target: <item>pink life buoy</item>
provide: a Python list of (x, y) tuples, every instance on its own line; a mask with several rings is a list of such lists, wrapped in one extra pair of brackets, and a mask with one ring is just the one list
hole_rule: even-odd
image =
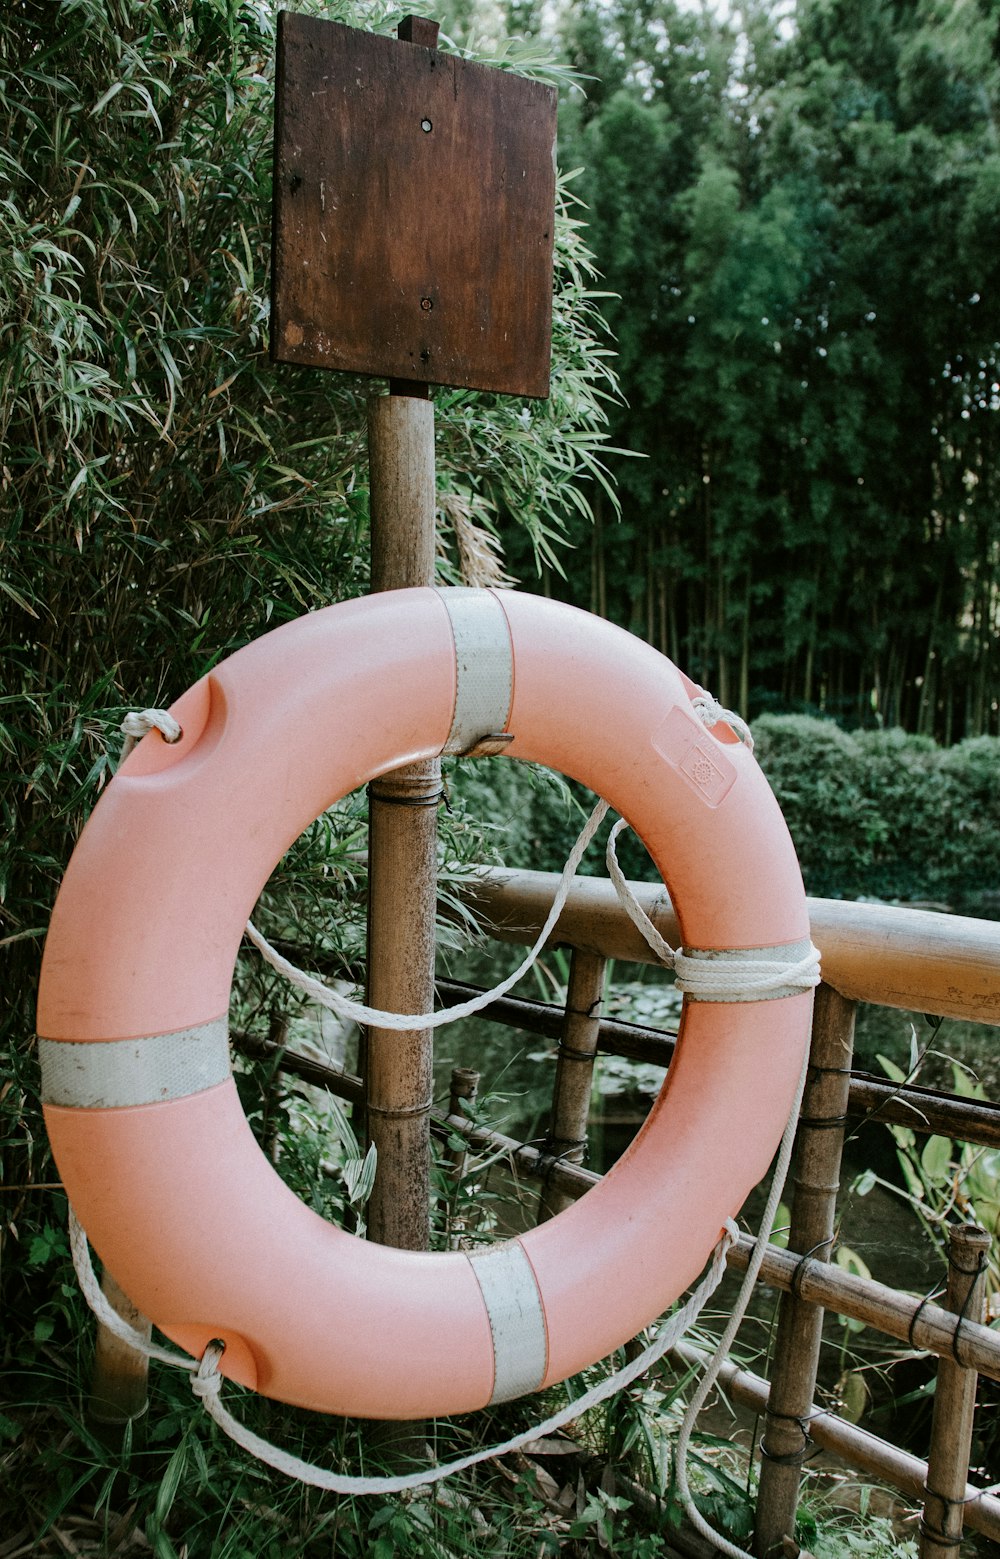
[(767, 1170), (793, 1099), (808, 1038), (812, 991), (779, 990), (767, 999), (685, 999), (678, 1050), (660, 1097), (633, 1145), (600, 1184), (559, 1217), (487, 1252), (405, 1253), (359, 1240), (324, 1222), (286, 1188), (254, 1141), (230, 1075), (226, 1029), (232, 976), (244, 926), (271, 870), (302, 829), (344, 794), (398, 765), (472, 747), (486, 732), (510, 731), (509, 756), (551, 765), (606, 797), (643, 839), (672, 894), (686, 949), (797, 959), (810, 945), (800, 869), (778, 806), (752, 755), (723, 724), (708, 730), (692, 710), (693, 685), (663, 656), (623, 631), (573, 608), (518, 592), (404, 590), (335, 605), (272, 631), (219, 665), (172, 706), (184, 733), (175, 745), (151, 732), (121, 767), (82, 834), (60, 890), (46, 944), (38, 1008), (46, 1123), (67, 1194), (97, 1250), (135, 1304), (170, 1338), (197, 1357), (213, 1337), (226, 1341), (222, 1373), (275, 1399), (332, 1413), (403, 1419), (467, 1411), (557, 1382), (609, 1353), (662, 1312), (698, 1275), (724, 1224)]

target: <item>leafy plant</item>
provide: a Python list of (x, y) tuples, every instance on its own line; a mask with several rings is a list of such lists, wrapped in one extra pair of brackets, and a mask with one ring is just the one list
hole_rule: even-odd
[[(900, 1187), (868, 1170), (855, 1181), (854, 1191), (863, 1197), (878, 1183), (908, 1202), (927, 1238), (947, 1265), (948, 1227), (956, 1223), (976, 1222), (994, 1237), (986, 1258), (985, 1286), (988, 1318), (1000, 1317), (1000, 1265), (995, 1238), (1000, 1228), (1000, 1151), (957, 1141), (937, 1134), (918, 1136), (910, 1127), (890, 1123), (888, 1127), (896, 1144), (896, 1158), (904, 1183)], [(962, 1097), (986, 1101), (987, 1095), (981, 1083), (960, 1062), (951, 1062), (954, 1092)], [(889, 1079), (900, 1084), (913, 1080), (919, 1069), (919, 1060), (908, 1074), (885, 1056), (878, 1057)]]

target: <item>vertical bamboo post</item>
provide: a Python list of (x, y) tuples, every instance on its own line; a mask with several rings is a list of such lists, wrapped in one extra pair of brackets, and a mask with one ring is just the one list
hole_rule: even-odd
[[(146, 1411), (149, 1362), (147, 1356), (120, 1339), (102, 1324), (98, 1322), (95, 1357), (86, 1415), (88, 1425), (97, 1438), (113, 1450), (121, 1450), (127, 1425), (139, 1419)], [(105, 1270), (102, 1279), (102, 1292), (116, 1313), (147, 1340), (151, 1337), (151, 1322), (131, 1303), (109, 1271)]]
[[(373, 782), (369, 791), (368, 1004), (400, 1012), (429, 1012), (433, 1007), (436, 886), (437, 806), (442, 791), (438, 759), (406, 766)], [(429, 1125), (433, 1086), (431, 1030), (398, 1031), (369, 1028), (364, 1049), (368, 1135), (378, 1152), (378, 1167), (368, 1213), (369, 1235), (377, 1242), (405, 1249), (426, 1249), (429, 1244)], [(372, 590), (378, 591), (433, 584), (435, 549), (434, 416), (426, 386), (390, 384), (390, 394), (372, 399), (368, 413), (371, 501)]]
[[(448, 1249), (461, 1249), (464, 1241), (465, 1221), (455, 1213), (455, 1200), (465, 1171), (467, 1151), (464, 1145), (448, 1148), (448, 1192), (446, 1208), (448, 1243)], [(459, 1116), (463, 1113), (462, 1104), (475, 1105), (481, 1075), (476, 1070), (458, 1067), (451, 1071), (448, 1116)]]
[[(576, 948), (572, 953), (564, 1017), (558, 1052), (549, 1129), (545, 1152), (562, 1162), (580, 1163), (584, 1156), (595, 1059), (598, 1045), (606, 963), (602, 957)], [(538, 1223), (547, 1221), (575, 1200), (544, 1182), (539, 1200)]]
[[(957, 1325), (952, 1359), (942, 1356), (938, 1364), (924, 1504), (920, 1529), (919, 1559), (954, 1559), (961, 1541), (978, 1377), (975, 1371), (960, 1364), (961, 1328)], [(952, 1228), (950, 1235), (947, 1304), (957, 1316), (977, 1323), (985, 1319), (985, 1259), (991, 1240), (986, 1231), (974, 1223)]]
[[(834, 1228), (853, 1050), (856, 1005), (825, 984), (817, 989), (809, 1073), (800, 1118), (788, 1249), (828, 1261)], [(753, 1551), (762, 1559), (782, 1551), (785, 1538), (793, 1538), (802, 1464), (808, 1447), (807, 1423), (815, 1392), (824, 1311), (821, 1306), (802, 1301), (794, 1291), (782, 1296), (774, 1352), (775, 1360), (761, 1450), (762, 1454)]]

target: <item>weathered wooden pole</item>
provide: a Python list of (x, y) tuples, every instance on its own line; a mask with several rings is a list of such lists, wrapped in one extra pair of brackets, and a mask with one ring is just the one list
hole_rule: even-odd
[[(788, 1250), (828, 1261), (833, 1238), (852, 1058), (856, 1005), (825, 984), (817, 988), (809, 1072), (800, 1117)], [(753, 1549), (762, 1558), (781, 1552), (786, 1538), (793, 1539), (802, 1465), (810, 1444), (804, 1425), (812, 1410), (818, 1367), (824, 1311), (819, 1305), (803, 1301), (794, 1291), (782, 1296), (774, 1353), (775, 1362), (761, 1447), (762, 1456)]]
[[(127, 1426), (144, 1416), (148, 1402), (148, 1357), (119, 1338), (102, 1323), (98, 1321), (94, 1364), (86, 1415), (88, 1426), (99, 1440), (114, 1452), (122, 1449)], [(115, 1312), (148, 1341), (151, 1335), (151, 1323), (132, 1303), (109, 1272), (105, 1270), (102, 1277), (102, 1292)]]
[[(961, 1323), (956, 1328), (952, 1357), (942, 1356), (938, 1362), (924, 1504), (920, 1528), (919, 1559), (953, 1559), (961, 1542), (978, 1378), (975, 1370), (961, 1363)], [(986, 1231), (974, 1223), (953, 1228), (950, 1233), (947, 1307), (963, 1320), (982, 1322), (985, 1317), (986, 1256), (991, 1242)]]
[[(600, 1033), (600, 1006), (603, 998), (606, 964), (604, 958), (575, 949), (572, 954), (562, 1031), (559, 1042), (550, 1121), (544, 1150), (557, 1162), (580, 1164), (584, 1158), (595, 1061)], [(546, 1221), (571, 1204), (574, 1199), (547, 1181), (540, 1192), (538, 1222)]]
[[(421, 1013), (433, 1008), (435, 928), (437, 899), (437, 809), (441, 794), (440, 761), (435, 759), (409, 765), (373, 781), (369, 788), (368, 1003), (385, 1011)], [(433, 1088), (433, 1043), (430, 1029), (399, 1031), (369, 1028), (364, 1049), (368, 1136), (379, 1154), (374, 1189), (368, 1207), (368, 1233), (375, 1241), (405, 1249), (427, 1249), (430, 1237), (429, 1192), (429, 1127)], [(372, 574), (373, 592), (434, 584), (435, 518), (434, 413), (426, 386), (392, 383), (389, 395), (372, 398), (368, 414)]]

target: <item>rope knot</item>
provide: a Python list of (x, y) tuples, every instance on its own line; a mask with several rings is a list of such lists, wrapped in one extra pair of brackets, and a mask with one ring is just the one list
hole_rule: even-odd
[(182, 728), (173, 716), (166, 710), (151, 708), (141, 711), (132, 711), (125, 715), (120, 727), (125, 736), (137, 741), (156, 728), (166, 741), (172, 744), (181, 739)]
[(207, 1402), (218, 1400), (221, 1390), (223, 1378), (219, 1372), (219, 1364), (225, 1350), (225, 1343), (220, 1340), (213, 1340), (207, 1345), (197, 1368), (191, 1376), (191, 1387), (194, 1394), (200, 1401)]

